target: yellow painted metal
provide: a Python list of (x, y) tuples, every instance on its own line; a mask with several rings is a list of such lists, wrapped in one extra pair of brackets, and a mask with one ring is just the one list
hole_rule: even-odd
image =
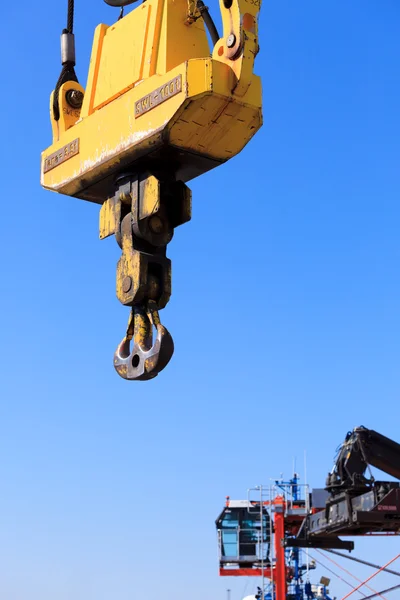
[(54, 142), (58, 142), (64, 135), (67, 130), (74, 126), (81, 117), (81, 110), (70, 106), (66, 100), (66, 96), (69, 91), (75, 90), (84, 93), (85, 91), (81, 85), (72, 81), (70, 81), (65, 83), (61, 86), (59, 94), (61, 99), (60, 106), (60, 118), (57, 122), (53, 118), (53, 105), (54, 91), (50, 97), (50, 115), (52, 127), (53, 139)]
[[(187, 181), (224, 162), (241, 151), (262, 124), (260, 79), (253, 73), (254, 57), (258, 48), (256, 19), (259, 7), (250, 0), (234, 0), (230, 9), (221, 4), (225, 35), (216, 46), (211, 58), (202, 19), (188, 24), (188, 0), (148, 0), (112, 26), (99, 25), (95, 33), (87, 85), (82, 109), (72, 114), (65, 95), (68, 89), (84, 89), (70, 81), (60, 89), (60, 105), (62, 117), (57, 124), (52, 117), (53, 144), (42, 153), (41, 183), (47, 189), (102, 204), (113, 195), (115, 176), (126, 170), (150, 168), (153, 161), (160, 161), (167, 150), (176, 180)], [(239, 41), (234, 57), (226, 44), (226, 35), (233, 33)], [(110, 221), (101, 235), (114, 229)], [(48, 159), (62, 154), (64, 159)]]
[(258, 39), (258, 16), (261, 5), (261, 0), (220, 0), (220, 6), (223, 24), (223, 37), (216, 45), (213, 52), (213, 58), (220, 61), (229, 66), (235, 76), (235, 80), (232, 90), (235, 96), (240, 97), (244, 96), (252, 83), (255, 58), (259, 50)]
[(116, 287), (117, 297), (121, 303), (128, 306), (131, 305), (131, 300), (137, 295), (139, 288), (146, 285), (147, 273), (147, 269), (142, 267), (142, 254), (136, 251), (133, 245), (132, 230), (130, 220), (126, 219), (122, 223), (121, 233), (122, 245), (122, 255), (118, 262), (117, 267)]
[(113, 197), (106, 200), (101, 207), (99, 217), (99, 235), (100, 239), (104, 239), (112, 235), (116, 234), (120, 225), (121, 217), (121, 202), (117, 198)]
[[(114, 234), (123, 252), (117, 266), (116, 288), (118, 298), (123, 305), (133, 307), (127, 333), (114, 355), (114, 365), (118, 373), (126, 379), (149, 379), (155, 376), (168, 364), (173, 352), (172, 338), (159, 321), (158, 310), (165, 307), (171, 295), (171, 264), (166, 255), (166, 249), (176, 227), (191, 219), (191, 192), (184, 183), (221, 164), (240, 152), (262, 125), (261, 81), (253, 72), (258, 46), (257, 18), (261, 0), (220, 0), (224, 32), (211, 53), (197, 0), (147, 0), (111, 27), (101, 23), (95, 30), (86, 90), (74, 82), (66, 82), (59, 90), (60, 119), (56, 121), (53, 114), (53, 93), (50, 100), (53, 144), (42, 153), (41, 183), (47, 189), (101, 204), (100, 215), (100, 239)], [(80, 110), (70, 105), (72, 90), (83, 93), (84, 97)], [(150, 337), (153, 325), (158, 333), (155, 341)]]
[(145, 219), (158, 212), (160, 208), (160, 182), (157, 178), (153, 176), (149, 176), (144, 180), (142, 188), (142, 194), (141, 201), (139, 204), (139, 219)]
[[(261, 124), (261, 110), (256, 106), (261, 97), (261, 87), (259, 78), (253, 76), (254, 80), (251, 87), (243, 99), (233, 100), (232, 96), (226, 93), (233, 81), (232, 69), (221, 62), (210, 60), (190, 61), (188, 65), (188, 89), (194, 91), (194, 101), (188, 102), (185, 108), (168, 126), (170, 143), (175, 146), (182, 147), (194, 153), (199, 154), (203, 151), (210, 157), (216, 160), (225, 161), (239, 153), (259, 128)], [(203, 92), (198, 91), (203, 84)]]
[[(157, 302), (159, 309), (164, 308), (169, 300), (171, 293), (171, 268), (170, 261), (164, 257), (159, 257), (138, 251), (134, 246), (134, 239), (132, 233), (132, 227), (130, 214), (122, 220), (121, 229), (121, 242), (122, 254), (117, 265), (116, 287), (117, 297), (122, 304), (126, 306), (131, 306), (137, 304), (145, 303), (153, 294), (157, 296)], [(158, 261), (163, 268), (161, 280), (156, 282), (152, 274), (152, 270)]]
[(201, 18), (201, 14), (199, 10), (198, 9), (196, 0), (187, 0), (187, 14), (185, 23), (188, 25), (192, 25), (194, 23), (200, 18)]

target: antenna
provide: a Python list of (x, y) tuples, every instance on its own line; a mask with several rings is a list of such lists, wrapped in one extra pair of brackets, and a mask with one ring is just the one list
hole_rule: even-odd
[[(307, 452), (308, 451), (304, 450), (304, 482), (306, 486), (308, 486), (307, 473)], [(309, 581), (309, 550), (310, 549), (306, 548), (306, 565), (307, 581)], [(304, 488), (309, 491), (308, 487)]]

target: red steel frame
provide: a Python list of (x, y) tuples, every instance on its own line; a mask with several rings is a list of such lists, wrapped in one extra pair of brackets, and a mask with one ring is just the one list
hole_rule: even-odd
[(288, 570), (286, 564), (284, 541), (286, 530), (289, 526), (291, 533), (295, 533), (296, 529), (298, 529), (302, 521), (303, 517), (295, 516), (289, 519), (285, 517), (286, 503), (283, 496), (278, 496), (271, 502), (265, 502), (264, 505), (274, 505), (275, 553), (275, 564), (274, 568), (268, 567), (263, 570), (260, 568), (245, 568), (231, 569), (220, 567), (219, 571), (219, 575), (233, 577), (248, 576), (261, 577), (263, 573), (265, 578), (272, 580), (275, 586), (275, 600), (286, 600), (287, 590), (287, 582)]
[(287, 586), (285, 551), (283, 543), (285, 536), (285, 502), (283, 497), (279, 496), (274, 499), (275, 511), (274, 525), (275, 527), (275, 554), (276, 562), (274, 582), (275, 582), (275, 594), (276, 600), (286, 600)]

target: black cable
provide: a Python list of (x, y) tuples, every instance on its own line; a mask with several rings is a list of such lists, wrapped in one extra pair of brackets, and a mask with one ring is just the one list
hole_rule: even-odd
[[(61, 86), (68, 81), (78, 82), (74, 67), (75, 67), (75, 58), (72, 60), (68, 60), (63, 64), (61, 72), (55, 87), (53, 101), (53, 116), (56, 121), (60, 120), (59, 98), (59, 94)], [(67, 19), (67, 28), (62, 31), (63, 36), (65, 34), (73, 35), (74, 17), (74, 0), (68, 0)]]
[(397, 585), (392, 587), (381, 591), (381, 592), (373, 594), (364, 598), (364, 600), (371, 600), (372, 598), (376, 598), (381, 595), (389, 593), (398, 589), (400, 589), (400, 585)]
[(385, 572), (398, 576), (400, 576), (400, 572), (392, 570), (387, 568), (383, 568), (380, 566), (361, 559), (359, 559), (353, 556), (347, 555), (337, 551), (330, 549), (324, 549), (325, 551), (342, 557), (376, 569), (379, 569)]
[(310, 554), (309, 553), (309, 557), (326, 570), (345, 583), (355, 591), (357, 591), (360, 595), (364, 596), (363, 600), (366, 600), (366, 596), (362, 591), (358, 590), (349, 582), (339, 575), (334, 571), (328, 567), (323, 563), (314, 557)]
[(219, 41), (220, 37), (218, 31), (212, 18), (209, 12), (208, 7), (205, 6), (203, 0), (197, 0), (197, 7), (210, 34), (211, 39), (214, 45)]
[(68, 0), (68, 10), (67, 23), (67, 27), (68, 33), (73, 33), (74, 17), (74, 0)]

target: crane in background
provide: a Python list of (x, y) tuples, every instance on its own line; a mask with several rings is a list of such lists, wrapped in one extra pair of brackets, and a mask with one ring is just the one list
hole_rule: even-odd
[[(228, 497), (224, 508), (216, 520), (219, 554), (219, 575), (226, 577), (261, 577), (261, 585), (257, 596), (262, 600), (305, 600), (320, 599), (331, 600), (328, 587), (330, 580), (324, 576), (317, 585), (311, 583), (309, 573), (320, 561), (309, 554), (310, 549), (325, 556), (333, 564), (332, 553), (377, 568), (372, 576), (354, 586), (345, 581), (352, 589), (344, 600), (366, 585), (370, 593), (363, 593), (364, 598), (384, 598), (389, 593), (400, 589), (400, 584), (379, 592), (370, 586), (370, 581), (383, 570), (400, 577), (399, 572), (388, 568), (400, 555), (396, 555), (387, 565), (382, 566), (344, 554), (340, 551), (354, 549), (354, 541), (341, 539), (349, 536), (400, 535), (400, 445), (375, 431), (361, 426), (348, 433), (337, 454), (333, 468), (327, 478), (325, 488), (309, 490), (308, 485), (301, 485), (297, 474), (290, 481), (276, 480), (271, 486), (261, 486), (249, 491), (247, 500), (232, 500)], [(394, 478), (393, 480), (376, 480), (370, 467), (374, 467)]]

